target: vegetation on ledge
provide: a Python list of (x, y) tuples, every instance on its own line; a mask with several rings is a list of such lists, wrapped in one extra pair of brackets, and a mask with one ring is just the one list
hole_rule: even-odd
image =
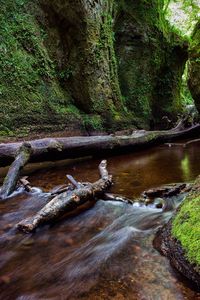
[(185, 252), (185, 255), (191, 264), (195, 264), (200, 267), (200, 221), (199, 217), (200, 213), (200, 193), (195, 193), (190, 195), (185, 199), (183, 204), (174, 219), (172, 225), (172, 234), (175, 238), (179, 240)]

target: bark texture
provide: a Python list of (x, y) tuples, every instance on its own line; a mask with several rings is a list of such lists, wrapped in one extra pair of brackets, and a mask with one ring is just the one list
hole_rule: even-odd
[(99, 167), (100, 179), (94, 183), (89, 183), (85, 185), (81, 185), (77, 188), (72, 191), (68, 191), (60, 194), (54, 198), (43, 208), (34, 216), (25, 220), (24, 220), (17, 225), (17, 228), (25, 232), (30, 232), (37, 228), (41, 224), (46, 222), (53, 221), (64, 214), (76, 209), (78, 206), (82, 205), (88, 201), (95, 201), (96, 198), (101, 196), (112, 184), (112, 176), (109, 175), (107, 169), (107, 163), (105, 160), (100, 163)]
[[(163, 131), (147, 131), (143, 130), (135, 131), (131, 135), (119, 136), (112, 135), (102, 136), (78, 137), (56, 138), (55, 139), (49, 138), (30, 141), (31, 146), (33, 151), (32, 152), (30, 160), (33, 162), (38, 161), (58, 160), (63, 159), (81, 157), (91, 155), (103, 155), (120, 151), (135, 150), (166, 142), (170, 142), (182, 138), (195, 136), (199, 136), (200, 132), (200, 125), (198, 124), (180, 131), (175, 129)], [(11, 143), (9, 144), (0, 144), (0, 166), (5, 166), (11, 163), (15, 157), (18, 150), (22, 143)]]
[[(82, 157), (90, 155), (103, 156), (107, 153), (112, 153), (121, 151), (134, 150), (145, 147), (149, 147), (153, 145), (176, 140), (180, 138), (199, 136), (200, 132), (200, 125), (198, 124), (192, 127), (180, 131), (179, 129), (174, 129), (166, 131), (146, 131), (142, 130), (133, 132), (132, 135), (126, 136), (117, 136), (113, 135), (103, 136), (76, 137), (58, 138), (53, 139), (51, 138), (29, 141), (33, 150), (31, 156), (31, 161), (43, 161)], [(8, 144), (0, 144), (0, 151), (1, 167), (10, 164), (15, 157), (18, 150), (22, 143), (10, 143)]]
[(23, 168), (28, 162), (31, 156), (32, 151), (31, 144), (27, 143), (23, 143), (19, 148), (19, 150), (17, 152), (16, 158), (10, 167), (6, 177), (3, 183), (3, 185), (0, 192), (0, 199), (4, 199), (11, 195), (14, 191), (16, 188), (17, 183), (20, 177), (20, 173)]

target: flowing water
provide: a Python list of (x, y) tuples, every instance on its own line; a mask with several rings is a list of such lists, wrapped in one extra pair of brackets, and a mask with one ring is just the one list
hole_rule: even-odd
[[(133, 205), (108, 201), (99, 201), (93, 206), (82, 211), (77, 215), (73, 215), (58, 222), (54, 225), (45, 225), (32, 234), (23, 234), (15, 230), (15, 224), (24, 218), (33, 214), (41, 208), (48, 200), (48, 194), (42, 193), (38, 188), (31, 196), (26, 193), (17, 194), (0, 203), (0, 299), (4, 300), (49, 299), (87, 299), (91, 300), (110, 299), (122, 300), (127, 299), (200, 299), (200, 294), (183, 278), (171, 268), (167, 259), (159, 254), (152, 246), (152, 241), (157, 229), (172, 216), (172, 211), (165, 213), (153, 207), (140, 206), (137, 202)], [(141, 192), (149, 188), (174, 182), (192, 181), (200, 172), (199, 143), (189, 145), (185, 148), (181, 146), (173, 147), (162, 146), (136, 153), (107, 158), (109, 170), (113, 175), (115, 183), (111, 191), (132, 198), (137, 198)], [(65, 175), (70, 174), (79, 180), (88, 181), (95, 181), (98, 177), (97, 167), (100, 159), (93, 159), (64, 166), (35, 172), (29, 178), (32, 184), (46, 192), (66, 182)], [(176, 199), (177, 204), (182, 199)]]

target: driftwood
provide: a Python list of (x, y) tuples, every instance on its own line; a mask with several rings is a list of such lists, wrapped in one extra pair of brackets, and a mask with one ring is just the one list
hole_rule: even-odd
[(104, 193), (103, 198), (103, 200), (107, 200), (121, 202), (127, 204), (133, 204), (134, 202), (134, 200), (129, 199), (123, 196), (110, 193)]
[(10, 167), (0, 192), (0, 197), (1, 199), (5, 199), (13, 193), (15, 189), (20, 176), (20, 173), (23, 168), (28, 161), (29, 161), (32, 151), (31, 145), (28, 143), (23, 143), (20, 147), (18, 152), (14, 161)]
[(99, 166), (99, 170), (101, 178), (94, 183), (89, 183), (85, 185), (79, 184), (77, 188), (72, 191), (67, 191), (56, 196), (43, 208), (34, 216), (26, 219), (19, 223), (18, 222), (17, 228), (25, 232), (31, 232), (35, 229), (40, 225), (47, 222), (52, 221), (65, 214), (74, 210), (79, 206), (89, 201), (94, 201), (96, 197), (100, 197), (112, 184), (112, 176), (109, 175), (107, 169), (107, 163), (104, 159)]
[[(113, 135), (103, 136), (76, 137), (58, 138), (48, 138), (30, 141), (31, 146), (33, 150), (31, 157), (31, 162), (40, 161), (44, 161), (57, 160), (69, 158), (75, 158), (94, 155), (104, 155), (107, 153), (119, 152), (121, 150), (136, 150), (150, 146), (167, 142), (171, 142), (179, 138), (193, 137), (197, 138), (200, 134), (200, 123), (189, 128), (180, 130), (180, 127), (164, 131), (138, 131), (128, 136), (117, 136)], [(0, 167), (5, 166), (11, 163), (15, 157), (18, 150), (22, 143), (18, 143), (0, 144)]]
[(170, 147), (174, 146), (178, 146), (187, 147), (187, 146), (192, 144), (195, 143), (200, 142), (200, 139), (195, 139), (188, 141), (184, 143), (166, 143), (164, 144)]
[(25, 191), (30, 192), (32, 192), (33, 191), (31, 185), (29, 181), (27, 180), (28, 176), (25, 176), (19, 179), (19, 183), (24, 187)]

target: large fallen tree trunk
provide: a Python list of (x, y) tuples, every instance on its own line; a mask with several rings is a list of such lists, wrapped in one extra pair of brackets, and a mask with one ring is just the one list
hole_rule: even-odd
[[(30, 141), (33, 151), (31, 155), (31, 161), (42, 161), (55, 160), (69, 158), (76, 158), (90, 155), (96, 155), (114, 152), (121, 150), (137, 150), (138, 148), (142, 148), (165, 142), (170, 142), (179, 138), (194, 137), (192, 136), (198, 137), (200, 134), (200, 124), (198, 124), (186, 129), (181, 130), (178, 128), (165, 131), (146, 131), (142, 130), (133, 132), (133, 134), (128, 136), (117, 136), (113, 135), (103, 136), (76, 137), (58, 138), (48, 138)], [(10, 164), (15, 157), (18, 150), (22, 143), (18, 143), (0, 144), (0, 167)]]
[(0, 199), (4, 199), (11, 195), (14, 191), (16, 187), (18, 181), (20, 177), (20, 172), (27, 162), (29, 161), (31, 154), (32, 151), (31, 146), (29, 143), (23, 143), (20, 147), (15, 159), (15, 160), (10, 167), (6, 177), (5, 178), (4, 182), (0, 192)]
[(112, 184), (112, 176), (109, 175), (106, 167), (107, 163), (105, 160), (100, 163), (99, 168), (101, 179), (100, 179), (94, 183), (88, 183), (84, 185), (79, 184), (77, 188), (72, 191), (67, 191), (62, 193), (55, 197), (43, 208), (34, 216), (26, 219), (21, 222), (17, 225), (17, 228), (25, 232), (31, 232), (43, 223), (49, 222), (54, 220), (66, 213), (70, 212), (74, 210), (79, 206), (89, 201), (95, 200), (96, 197), (100, 197)]

